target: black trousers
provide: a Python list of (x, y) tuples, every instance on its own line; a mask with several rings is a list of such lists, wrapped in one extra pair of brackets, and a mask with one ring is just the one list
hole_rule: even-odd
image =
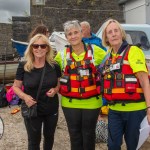
[(63, 111), (65, 116), (68, 127), (70, 137), (71, 145), (71, 150), (95, 150), (95, 132), (96, 124), (98, 117), (98, 116), (100, 109), (81, 109), (67, 108), (63, 107)]
[(58, 114), (53, 114), (55, 115), (38, 116), (37, 118), (28, 119), (24, 118), (25, 126), (27, 131), (28, 139), (28, 150), (40, 150), (40, 144), (41, 138), (42, 126), (43, 128), (43, 133), (44, 139), (43, 146), (43, 150), (52, 150), (53, 145), (54, 141), (54, 135), (58, 119)]

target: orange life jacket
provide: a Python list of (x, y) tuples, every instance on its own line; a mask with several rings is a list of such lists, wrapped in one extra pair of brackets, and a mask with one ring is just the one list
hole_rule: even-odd
[(110, 57), (105, 63), (104, 66), (105, 69), (103, 71), (104, 76), (103, 79), (103, 91), (104, 97), (110, 104), (122, 102), (139, 102), (144, 101), (144, 95), (138, 79), (133, 72), (132, 69), (129, 64), (128, 59), (128, 55), (130, 48), (131, 47), (129, 47), (120, 54), (115, 60)]
[(92, 50), (90, 45), (88, 45), (86, 49), (86, 51), (84, 59), (81, 61), (75, 61), (71, 54), (71, 47), (67, 47), (66, 52), (67, 65), (66, 65), (64, 73), (60, 80), (60, 94), (67, 97), (81, 99), (87, 98), (99, 95), (100, 93), (100, 80), (98, 76), (97, 78), (97, 72), (96, 68), (93, 63), (92, 54)]

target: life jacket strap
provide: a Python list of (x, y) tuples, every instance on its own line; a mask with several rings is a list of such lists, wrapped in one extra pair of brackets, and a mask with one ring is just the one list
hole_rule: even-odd
[(93, 73), (91, 76), (82, 76), (84, 77), (77, 75), (70, 75), (70, 79), (73, 80), (81, 81), (84, 80), (92, 78), (96, 77), (95, 76)]
[[(115, 88), (110, 91), (110, 89), (104, 89), (104, 93), (110, 94), (114, 93), (117, 94), (122, 93), (126, 93), (125, 90), (125, 88)], [(142, 88), (136, 88), (136, 93), (143, 93), (143, 92)]]
[(94, 86), (85, 87), (84, 89), (84, 87), (76, 88), (71, 88), (71, 92), (75, 92), (84, 93), (92, 90), (96, 90), (96, 85), (92, 85)]

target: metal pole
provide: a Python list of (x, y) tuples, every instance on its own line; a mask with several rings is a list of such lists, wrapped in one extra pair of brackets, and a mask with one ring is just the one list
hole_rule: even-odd
[(4, 67), (4, 71), (3, 82), (3, 86), (5, 84), (5, 80), (6, 70), (6, 61), (7, 49), (7, 42), (5, 42), (4, 46), (5, 44), (5, 58), (4, 62), (5, 60)]

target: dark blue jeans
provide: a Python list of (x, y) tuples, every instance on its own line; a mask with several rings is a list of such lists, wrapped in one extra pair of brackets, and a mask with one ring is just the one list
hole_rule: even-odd
[(54, 135), (58, 119), (58, 114), (53, 114), (55, 115), (38, 116), (37, 118), (29, 119), (25, 119), (24, 117), (25, 126), (27, 131), (28, 137), (28, 150), (40, 150), (40, 145), (41, 137), (42, 125), (43, 127), (43, 135), (44, 137), (43, 150), (52, 150), (53, 145), (54, 141)]
[(68, 127), (70, 137), (71, 145), (71, 150), (95, 150), (95, 132), (96, 124), (98, 117), (98, 116), (100, 109), (81, 109), (67, 108), (63, 107), (63, 111), (65, 116)]
[(136, 148), (138, 143), (139, 137), (139, 133), (140, 125), (142, 121), (146, 115), (146, 111), (145, 110), (135, 111), (127, 112), (115, 111), (110, 109), (109, 111), (108, 118), (108, 128), (109, 132), (108, 137), (108, 150), (121, 150), (122, 140), (123, 140), (123, 136), (124, 134), (125, 143), (126, 141), (127, 150), (136, 150)]

